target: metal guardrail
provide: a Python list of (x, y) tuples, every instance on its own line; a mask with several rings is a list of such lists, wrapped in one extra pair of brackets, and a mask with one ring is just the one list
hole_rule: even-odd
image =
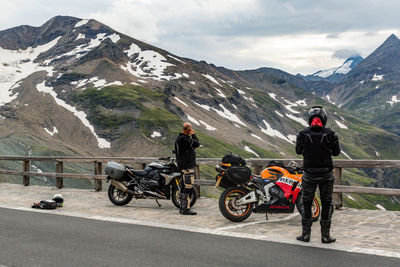
[[(102, 175), (103, 169), (102, 163), (109, 161), (126, 162), (138, 164), (143, 168), (149, 163), (153, 161), (158, 161), (158, 158), (150, 157), (77, 157), (55, 156), (10, 156), (0, 155), (0, 160), (13, 161), (22, 161), (22, 171), (4, 170), (0, 169), (0, 174), (13, 175), (21, 175), (23, 178), (23, 184), (27, 187), (30, 183), (30, 176), (56, 177), (56, 188), (63, 188), (63, 178), (82, 179), (94, 179), (94, 188), (97, 192), (102, 190), (102, 180), (106, 179), (106, 175)], [(341, 185), (342, 179), (342, 168), (400, 168), (400, 160), (334, 160), (334, 172), (335, 178), (334, 197), (335, 205), (337, 208), (342, 206), (342, 193), (371, 194), (390, 196), (400, 196), (400, 189), (364, 187), (349, 186)], [(93, 162), (94, 166), (94, 170), (93, 174), (87, 174), (65, 173), (63, 171), (64, 162), (74, 162), (76, 163)], [(198, 158), (197, 160), (195, 184), (199, 186), (211, 186), (216, 184), (211, 180), (200, 180), (200, 165), (217, 165), (221, 160), (220, 158)], [(278, 160), (282, 161), (286, 164), (292, 161), (302, 164), (302, 159), (266, 159), (252, 158), (246, 160), (249, 166), (254, 167), (254, 174), (259, 174), (263, 168), (270, 160)], [(30, 170), (31, 162), (37, 161), (55, 162), (56, 173), (32, 172)]]

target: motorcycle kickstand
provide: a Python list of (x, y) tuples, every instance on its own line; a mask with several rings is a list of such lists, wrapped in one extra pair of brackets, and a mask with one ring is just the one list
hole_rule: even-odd
[(266, 221), (270, 220), (268, 218), (268, 213), (266, 213)]
[(160, 209), (161, 205), (158, 201), (158, 199), (155, 199), (157, 204), (158, 204), (158, 205)]

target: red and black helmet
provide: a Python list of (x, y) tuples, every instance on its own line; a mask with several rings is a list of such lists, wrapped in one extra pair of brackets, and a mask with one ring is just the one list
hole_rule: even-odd
[(320, 118), (323, 125), (326, 126), (326, 124), (328, 119), (327, 114), (323, 107), (321, 106), (314, 106), (310, 109), (309, 114), (308, 122), (310, 126), (311, 125), (313, 118), (317, 117)]

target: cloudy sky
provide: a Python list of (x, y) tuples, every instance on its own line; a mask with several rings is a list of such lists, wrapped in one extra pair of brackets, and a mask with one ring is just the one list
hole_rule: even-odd
[(400, 37), (400, 26), (398, 16), (400, 0), (275, 0), (109, 0), (1, 0), (0, 30), (24, 24), (38, 27), (55, 15), (68, 15), (83, 18), (93, 18), (121, 32), (171, 52), (179, 56), (200, 60), (237, 70), (265, 67), (274, 67), (293, 73), (309, 74), (318, 70), (338, 66), (349, 56), (359, 54), (364, 57), (371, 53), (393, 32)]

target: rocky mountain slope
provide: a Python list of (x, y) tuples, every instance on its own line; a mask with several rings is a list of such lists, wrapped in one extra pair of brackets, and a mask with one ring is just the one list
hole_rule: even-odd
[[(310, 106), (316, 104), (324, 105), (330, 114), (328, 125), (340, 134), (343, 153), (340, 158), (374, 158), (397, 159), (400, 146), (400, 137), (363, 121), (352, 112), (347, 112), (317, 96), (329, 81), (307, 81), (278, 70), (265, 68), (247, 71), (235, 71), (177, 56), (120, 33), (96, 21), (60, 16), (53, 18), (40, 27), (21, 26), (0, 32), (0, 132), (2, 153), (24, 155), (30, 151), (34, 155), (71, 155), (162, 156), (169, 155), (175, 138), (184, 121), (191, 121), (203, 145), (198, 151), (199, 157), (220, 157), (229, 152), (238, 153), (245, 157), (295, 158), (294, 145), (296, 133), (306, 126), (305, 117)], [(367, 185), (387, 185), (383, 180), (367, 179), (364, 172), (348, 171), (348, 183)], [(312, 83), (315, 91), (305, 90)], [(203, 169), (212, 174), (212, 167)], [(51, 168), (40, 164), (39, 168)]]
[(400, 136), (400, 91), (399, 87), (400, 83), (400, 41), (397, 36), (392, 34), (387, 40), (372, 53), (353, 68), (338, 80), (326, 79), (315, 79), (315, 75), (303, 77), (299, 75), (295, 76), (285, 73), (276, 73), (277, 77), (282, 77), (290, 80), (293, 84), (317, 95), (335, 105), (351, 113), (359, 118), (395, 134)]

